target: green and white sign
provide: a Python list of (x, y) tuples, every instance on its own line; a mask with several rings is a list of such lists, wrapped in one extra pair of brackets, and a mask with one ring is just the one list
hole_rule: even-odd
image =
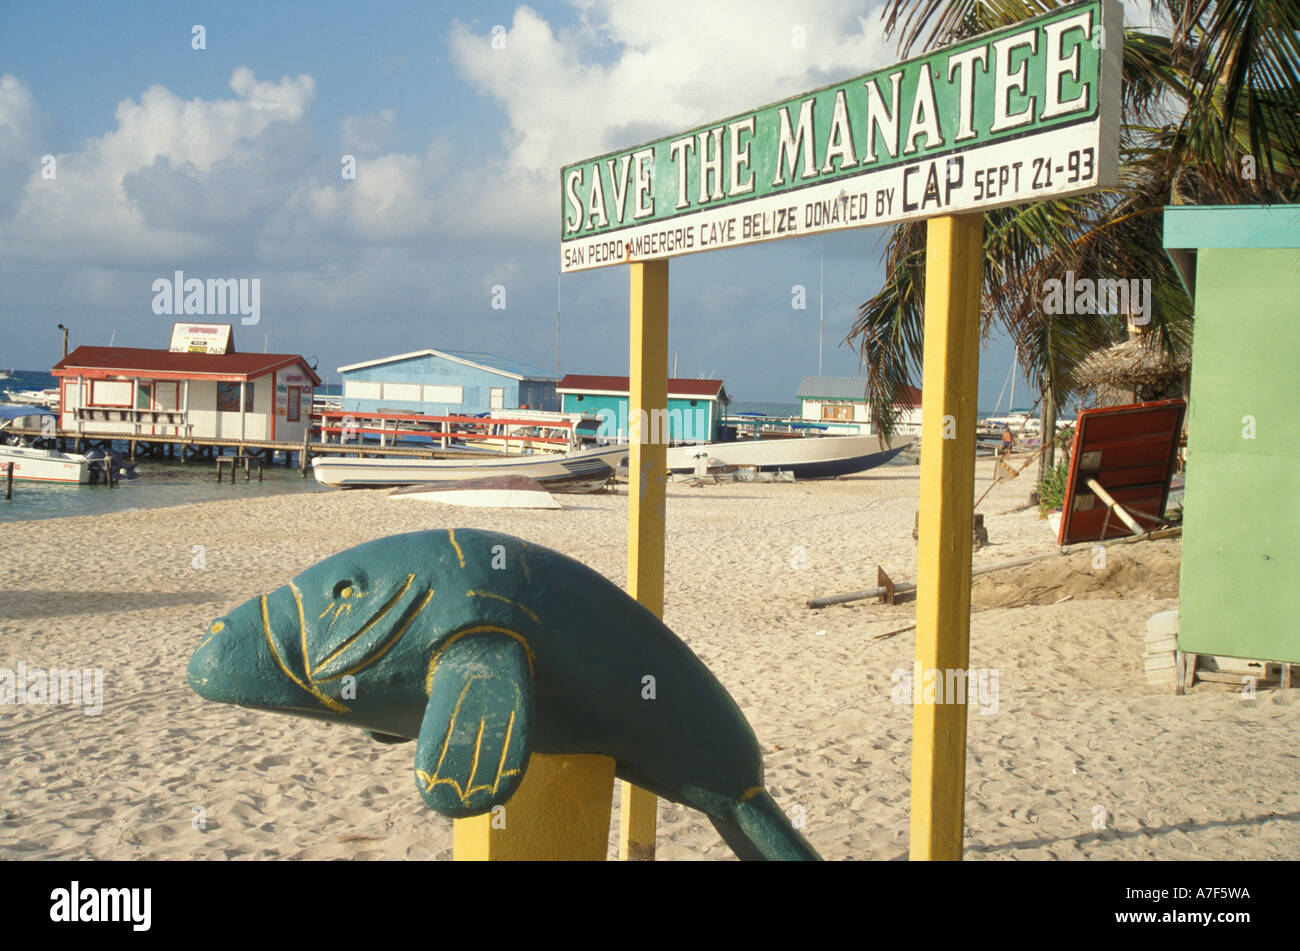
[(1090, 0), (862, 76), (638, 146), (568, 165), (561, 172), (562, 271), (567, 272), (856, 227), (862, 227), (1077, 194), (1115, 183), (1122, 60), (1122, 14), (1119, 0)]

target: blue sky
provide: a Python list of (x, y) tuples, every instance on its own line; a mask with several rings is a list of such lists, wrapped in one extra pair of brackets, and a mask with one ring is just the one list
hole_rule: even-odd
[[(188, 277), (259, 278), (262, 320), (254, 327), (235, 326), (238, 348), (314, 355), (327, 378), (343, 364), (431, 346), (492, 351), (545, 368), (554, 368), (560, 165), (888, 64), (899, 57), (882, 34), (878, 2), (742, 3), (574, 1), (550, 3), (89, 3), (0, 5), (0, 311), (6, 331), (0, 366), (46, 369), (59, 357), (58, 321), (72, 327), (72, 343), (165, 347), (172, 317), (154, 315), (152, 282), (182, 269)], [(817, 372), (818, 261), (825, 266), (824, 372), (856, 376), (858, 355), (841, 343), (858, 304), (879, 290), (882, 232), (874, 228), (684, 257), (672, 263), (670, 350), (682, 376), (717, 375), (737, 399), (792, 402), (800, 377)], [(562, 278), (560, 372), (627, 372), (627, 269), (616, 267)], [(993, 408), (1012, 359), (1005, 341), (987, 346), (981, 360), (980, 407)], [(344, 155), (357, 158), (355, 182), (339, 175)], [(807, 309), (792, 309), (793, 286), (806, 287)], [(206, 49), (191, 48), (195, 24), (204, 26)], [(45, 155), (55, 157), (53, 180), (41, 177)], [(807, 36), (806, 49), (791, 48), (795, 26)], [(491, 307), (497, 286), (505, 288), (505, 309)], [(494, 26), (505, 39), (504, 49), (492, 48)]]

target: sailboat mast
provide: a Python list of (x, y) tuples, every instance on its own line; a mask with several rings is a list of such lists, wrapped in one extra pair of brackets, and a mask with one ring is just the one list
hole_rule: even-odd
[(821, 376), (823, 371), (822, 362), (823, 340), (824, 308), (824, 264), (823, 255), (819, 253), (819, 349), (818, 356), (819, 360), (818, 369), (818, 376)]
[(1018, 346), (1013, 349), (1013, 362), (1010, 399), (1008, 413), (1014, 413), (1014, 395), (1015, 379), (1017, 374), (1018, 362)]

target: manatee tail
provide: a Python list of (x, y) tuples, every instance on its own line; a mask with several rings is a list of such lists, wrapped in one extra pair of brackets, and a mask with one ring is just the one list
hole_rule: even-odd
[(710, 815), (711, 821), (726, 843), (741, 860), (816, 861), (821, 859), (813, 847), (793, 826), (768, 793), (760, 789), (746, 798), (730, 805), (727, 815)]

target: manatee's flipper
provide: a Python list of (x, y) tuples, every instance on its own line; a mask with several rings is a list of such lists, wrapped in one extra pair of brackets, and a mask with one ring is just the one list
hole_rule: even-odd
[(821, 860), (811, 845), (793, 826), (768, 793), (760, 789), (752, 792), (748, 797), (730, 806), (725, 816), (710, 815), (710, 819), (726, 843), (741, 860)]
[(520, 783), (529, 757), (533, 712), (531, 664), (525, 646), (505, 634), (478, 634), (462, 638), (443, 649), (433, 661), (429, 679), (429, 697), (419, 733), (415, 762), (416, 782), (427, 805), (447, 817), (460, 818), (480, 814), (508, 800)]
[(385, 744), (397, 744), (410, 742), (413, 738), (373, 731), (365, 731), (374, 741)]

